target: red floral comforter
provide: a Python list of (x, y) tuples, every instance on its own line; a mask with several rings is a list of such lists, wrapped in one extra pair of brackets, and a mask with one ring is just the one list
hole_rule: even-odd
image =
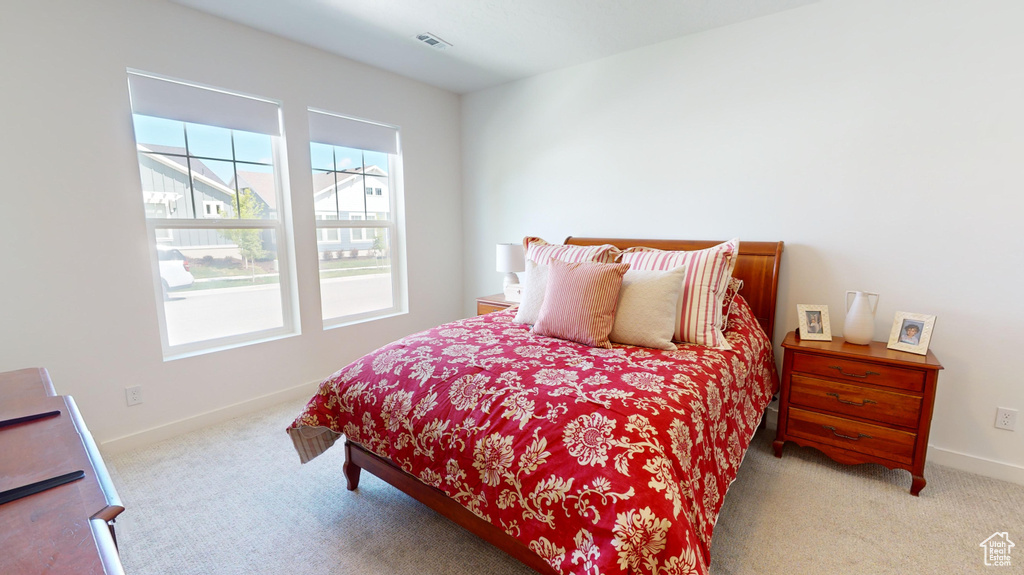
[(288, 430), (304, 463), (324, 451), (342, 434), (402, 468), (523, 542), (560, 572), (584, 574), (647, 573), (656, 575), (707, 574), (710, 538), (725, 495), (762, 414), (777, 386), (772, 348), (743, 299), (736, 298), (726, 334), (733, 350), (719, 351), (687, 344), (673, 352), (626, 346), (602, 349), (532, 334), (527, 326), (512, 323), (512, 311), (498, 312), (450, 323), (398, 340), (358, 360), (329, 377)]

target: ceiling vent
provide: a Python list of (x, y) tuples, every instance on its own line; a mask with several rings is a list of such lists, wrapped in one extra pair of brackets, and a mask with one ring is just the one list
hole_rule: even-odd
[(423, 33), (416, 36), (415, 38), (434, 49), (443, 50), (453, 45), (430, 33)]

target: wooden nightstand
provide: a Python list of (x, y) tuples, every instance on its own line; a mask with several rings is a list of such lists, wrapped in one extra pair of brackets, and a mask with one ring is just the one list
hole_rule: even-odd
[(867, 345), (848, 344), (838, 336), (832, 342), (800, 340), (790, 331), (782, 345), (785, 350), (780, 396), (777, 438), (773, 444), (776, 456), (781, 458), (784, 442), (789, 441), (818, 449), (837, 462), (848, 464), (874, 462), (892, 469), (907, 469), (912, 475), (911, 494), (916, 496), (925, 486), (924, 469), (938, 373), (942, 368), (931, 350), (924, 356), (887, 349), (885, 342), (873, 342)]
[(487, 296), (477, 297), (477, 316), (489, 313), (506, 309), (520, 302), (516, 302), (508, 301), (503, 293)]

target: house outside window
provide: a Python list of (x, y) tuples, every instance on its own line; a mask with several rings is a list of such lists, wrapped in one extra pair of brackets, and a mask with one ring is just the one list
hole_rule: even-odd
[(297, 333), (297, 317), (292, 298), (295, 289), (289, 254), (280, 169), (283, 155), (279, 104), (266, 100), (131, 71), (128, 75), (145, 216), (152, 250), (153, 276), (165, 360), (232, 347)]
[(311, 163), (318, 243), (321, 290), (321, 311), (325, 328), (392, 315), (405, 310), (404, 224), (398, 207), (401, 203), (401, 160), (398, 129), (394, 127), (314, 110), (309, 110)]

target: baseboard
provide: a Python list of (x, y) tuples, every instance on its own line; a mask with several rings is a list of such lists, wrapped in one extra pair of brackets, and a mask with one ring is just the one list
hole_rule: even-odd
[[(1009, 463), (992, 460), (930, 445), (928, 446), (927, 463), (933, 463), (950, 467), (983, 476), (1013, 483), (1024, 485), (1024, 467)], [(767, 427), (774, 432), (777, 428), (778, 411), (777, 403), (772, 403), (766, 411)]]
[(929, 445), (927, 459), (927, 463), (934, 463), (992, 478), (1017, 484), (1024, 485), (1024, 467), (1009, 463), (984, 458)]
[(290, 400), (307, 399), (314, 394), (321, 380), (317, 380), (240, 402), (193, 416), (106, 441), (100, 444), (101, 451), (104, 455), (115, 454), (142, 447), (189, 432), (207, 427), (261, 410)]

